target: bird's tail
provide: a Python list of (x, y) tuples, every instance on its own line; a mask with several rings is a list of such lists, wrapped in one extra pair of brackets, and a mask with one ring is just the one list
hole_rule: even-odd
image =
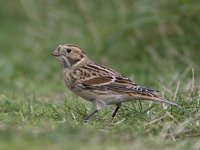
[(164, 103), (177, 107), (182, 108), (182, 107), (174, 102), (172, 102), (166, 99), (160, 98), (155, 98), (154, 101), (158, 101)]
[(182, 108), (182, 107), (174, 102), (172, 102), (166, 99), (162, 98), (156, 94), (148, 92), (144, 92), (146, 93), (136, 93), (138, 94), (134, 93), (128, 93), (132, 95), (130, 96), (135, 99), (141, 100), (145, 100), (156, 101), (164, 103), (177, 107)]

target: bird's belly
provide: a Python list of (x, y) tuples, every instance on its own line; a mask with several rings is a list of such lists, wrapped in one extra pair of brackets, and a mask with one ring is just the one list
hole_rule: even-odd
[(88, 101), (93, 102), (97, 100), (101, 100), (101, 101), (105, 102), (106, 105), (110, 105), (119, 103), (126, 102), (126, 96), (122, 94), (116, 93), (112, 91), (105, 91), (93, 90), (89, 90), (83, 89), (77, 86), (69, 84), (71, 85), (68, 85), (67, 83), (68, 88), (73, 92), (84, 99)]
[(120, 95), (110, 95), (110, 96), (104, 99), (104, 102), (108, 105), (110, 105), (120, 103), (125, 102), (125, 99)]
[(83, 91), (79, 89), (73, 89), (75, 90), (70, 90), (82, 98), (88, 101), (93, 102), (95, 99), (96, 101), (96, 95), (92, 93), (89, 91)]
[(73, 92), (84, 99), (88, 101), (93, 102), (97, 100), (103, 100), (101, 101), (105, 102), (106, 105), (110, 105), (118, 103), (124, 102), (124, 100), (123, 95), (115, 94), (109, 93), (111, 94), (106, 93), (108, 94), (102, 93), (97, 93), (93, 91), (93, 92), (89, 90), (88, 91), (86, 90), (82, 91), (82, 90), (75, 89), (77, 90), (72, 90)]
[(79, 87), (75, 85), (77, 84), (73, 84), (66, 80), (65, 81), (65, 82), (67, 86), (72, 92), (86, 100), (91, 101), (91, 103), (94, 99), (93, 98), (89, 93), (90, 92), (84, 91)]
[(76, 93), (75, 91), (76, 94), (85, 100), (92, 102), (94, 102), (94, 101), (99, 99), (96, 97), (97, 96), (93, 94), (88, 92), (89, 93), (85, 92), (78, 92)]

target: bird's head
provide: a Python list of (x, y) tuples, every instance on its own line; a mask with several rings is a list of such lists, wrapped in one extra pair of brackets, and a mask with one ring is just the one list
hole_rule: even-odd
[(59, 45), (57, 48), (52, 54), (54, 56), (60, 61), (64, 68), (69, 68), (73, 66), (79, 65), (82, 62), (83, 63), (87, 61), (87, 57), (82, 50), (78, 47), (74, 45), (70, 44), (67, 44), (63, 45)]

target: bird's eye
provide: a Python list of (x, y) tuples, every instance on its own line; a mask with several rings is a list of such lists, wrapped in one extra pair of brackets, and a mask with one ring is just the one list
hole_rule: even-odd
[(67, 47), (67, 51), (69, 54), (72, 50), (68, 48)]

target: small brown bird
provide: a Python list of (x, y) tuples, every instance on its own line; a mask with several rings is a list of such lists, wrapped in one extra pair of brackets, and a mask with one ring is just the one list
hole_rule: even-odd
[(181, 107), (175, 103), (174, 103), (162, 98), (158, 95), (159, 91), (147, 88), (139, 85), (135, 83), (129, 79), (123, 76), (119, 73), (109, 68), (102, 65), (96, 64), (88, 58), (81, 48), (77, 46), (69, 44), (59, 45), (58, 48), (51, 54), (59, 60), (62, 67), (63, 72), (64, 76), (64, 80), (68, 88), (76, 94), (85, 99), (91, 102), (93, 102), (96, 108), (93, 112), (83, 119), (87, 120), (93, 115), (106, 106), (109, 105), (115, 104), (116, 108), (112, 116), (114, 118), (122, 103), (127, 102), (134, 100), (144, 100), (157, 101), (179, 107)]

